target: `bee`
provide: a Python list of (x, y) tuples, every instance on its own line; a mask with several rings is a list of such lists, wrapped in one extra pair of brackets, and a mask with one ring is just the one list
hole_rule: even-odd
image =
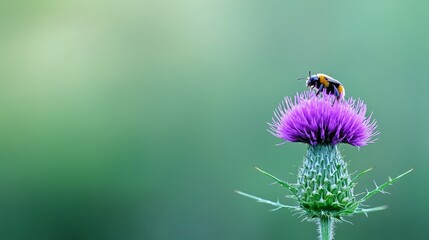
[(296, 80), (300, 80), (305, 79), (306, 81), (306, 86), (311, 88), (312, 89), (317, 89), (316, 93), (316, 97), (317, 96), (321, 93), (323, 89), (326, 89), (326, 93), (328, 94), (332, 94), (336, 97), (338, 101), (344, 98), (345, 94), (345, 90), (343, 84), (337, 80), (325, 74), (321, 73), (311, 75), (311, 71), (309, 71), (309, 77), (305, 78), (299, 78)]

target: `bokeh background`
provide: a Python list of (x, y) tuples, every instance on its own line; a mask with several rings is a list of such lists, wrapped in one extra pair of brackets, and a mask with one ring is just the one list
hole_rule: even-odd
[(337, 224), (336, 239), (428, 239), (427, 217), (429, 212), (427, 207), (429, 114), (427, 93), (429, 18), (429, 3), (422, 1), (301, 1), (187, 0), (121, 1), (81, 0), (67, 1), (42, 0), (38, 1), (0, 1), (0, 239), (122, 239), (169, 240), (178, 239), (317, 239), (315, 223), (303, 223), (286, 210), (269, 212), (270, 207), (237, 195), (235, 189), (291, 204), (285, 197), (286, 190), (269, 184), (271, 180), (254, 170), (257, 166), (291, 182), (306, 150), (306, 145), (291, 143), (276, 147), (280, 141), (265, 131), (273, 110), (283, 97), (305, 90), (304, 83), (294, 79), (306, 76), (309, 70), (326, 73), (343, 82), (349, 96), (363, 98), (379, 124), (380, 137), (376, 143), (360, 149), (341, 145), (342, 154), (351, 162), (351, 172), (374, 167), (373, 171), (361, 179), (357, 192), (373, 187), (373, 179), (379, 183), (414, 167), (414, 172), (387, 189), (392, 195), (380, 195), (369, 200), (370, 206), (389, 205), (389, 210), (347, 219), (355, 224)]

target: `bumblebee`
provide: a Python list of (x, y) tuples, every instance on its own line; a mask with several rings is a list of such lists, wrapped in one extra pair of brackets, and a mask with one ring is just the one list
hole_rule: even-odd
[(315, 74), (316, 75), (311, 75), (311, 71), (309, 71), (309, 77), (305, 78), (298, 78), (298, 80), (305, 79), (306, 81), (306, 86), (311, 88), (312, 90), (313, 88), (317, 89), (316, 94), (317, 97), (323, 89), (326, 89), (326, 93), (328, 94), (332, 94), (336, 97), (338, 101), (343, 98), (344, 98), (345, 94), (345, 90), (343, 84), (337, 80), (325, 74), (321, 73)]

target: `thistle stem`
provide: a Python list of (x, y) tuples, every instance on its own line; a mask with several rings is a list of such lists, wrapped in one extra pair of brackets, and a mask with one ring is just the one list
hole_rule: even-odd
[(326, 216), (322, 216), (319, 221), (319, 229), (320, 239), (323, 240), (333, 240), (333, 223), (332, 218)]

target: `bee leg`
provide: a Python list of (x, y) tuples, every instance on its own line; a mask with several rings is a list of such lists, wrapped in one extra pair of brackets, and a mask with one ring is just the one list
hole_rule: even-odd
[(337, 98), (338, 101), (340, 98), (340, 94), (336, 86), (333, 86), (334, 90), (334, 94)]
[(321, 84), (316, 93), (316, 96), (318, 96), (323, 89), (324, 85), (322, 84)]
[[(334, 94), (338, 102), (340, 99), (340, 94), (336, 86), (333, 86), (334, 90)], [(335, 99), (332, 104), (332, 107), (334, 105), (335, 101)]]

